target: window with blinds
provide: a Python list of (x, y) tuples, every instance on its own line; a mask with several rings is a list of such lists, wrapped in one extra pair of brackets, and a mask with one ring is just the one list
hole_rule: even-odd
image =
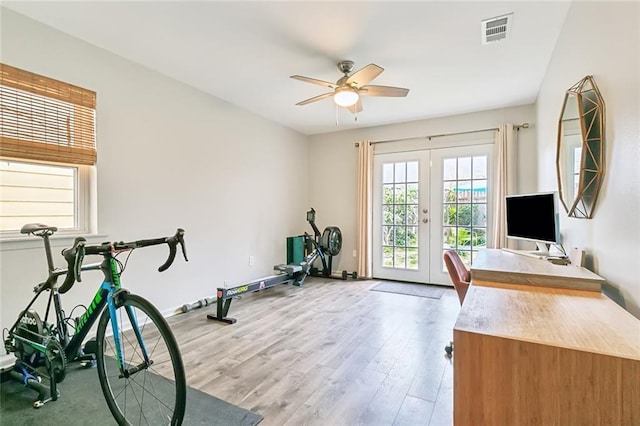
[(0, 64), (0, 231), (3, 235), (16, 233), (26, 223), (39, 222), (65, 230), (88, 230), (86, 205), (90, 204), (86, 200), (91, 175), (85, 169), (95, 165), (97, 157), (95, 127), (96, 93), (89, 90), (13, 67), (5, 64)]

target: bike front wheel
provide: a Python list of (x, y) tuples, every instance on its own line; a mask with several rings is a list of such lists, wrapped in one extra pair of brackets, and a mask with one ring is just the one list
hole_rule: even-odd
[[(149, 302), (143, 298), (132, 294), (120, 294), (116, 306), (116, 332), (114, 333), (113, 321), (108, 308), (103, 312), (97, 329), (97, 366), (100, 383), (109, 408), (119, 425), (181, 425), (186, 407), (186, 382), (183, 363), (176, 340), (167, 323), (158, 310)], [(118, 335), (120, 354), (118, 353), (115, 335)]]

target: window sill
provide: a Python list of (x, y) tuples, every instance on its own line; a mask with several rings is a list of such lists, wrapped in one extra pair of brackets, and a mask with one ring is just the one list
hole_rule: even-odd
[[(44, 246), (42, 238), (33, 236), (26, 236), (24, 237), (9, 237), (0, 239), (0, 252), (4, 251), (21, 250), (37, 248), (43, 248)], [(81, 236), (87, 239), (88, 242), (93, 243), (98, 243), (103, 242), (107, 234), (80, 234), (71, 233), (67, 234), (60, 234), (51, 236), (50, 239), (51, 247), (70, 247), (75, 239), (77, 237)]]

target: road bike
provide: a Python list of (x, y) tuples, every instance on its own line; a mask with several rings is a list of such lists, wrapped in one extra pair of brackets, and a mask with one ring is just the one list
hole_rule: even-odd
[[(57, 385), (65, 379), (68, 362), (78, 361), (85, 367), (96, 365), (100, 384), (109, 409), (118, 424), (181, 425), (184, 416), (186, 403), (186, 382), (183, 362), (175, 337), (163, 316), (149, 301), (121, 287), (120, 277), (126, 266), (117, 258), (119, 254), (144, 247), (167, 244), (169, 248), (169, 257), (158, 269), (161, 273), (173, 264), (179, 244), (186, 262), (187, 258), (183, 229), (178, 229), (174, 236), (128, 242), (108, 242), (89, 246), (83, 237), (76, 238), (72, 247), (61, 250), (68, 267), (64, 269), (54, 268), (49, 237), (57, 231), (56, 227), (39, 224), (26, 224), (20, 232), (43, 238), (49, 273), (47, 280), (37, 285), (33, 290), (36, 294), (3, 339), (7, 353), (14, 353), (16, 361), (10, 375), (40, 393), (33, 407), (38, 408), (50, 401), (55, 401), (61, 396)], [(72, 288), (76, 281), (81, 282), (81, 271), (101, 270), (105, 277), (88, 306), (77, 305), (68, 316), (62, 308), (61, 296)], [(31, 306), (45, 292), (49, 293), (44, 320)], [(102, 262), (83, 265), (84, 256), (102, 255)], [(97, 320), (96, 338), (84, 340)], [(58, 278), (66, 274), (64, 282), (58, 287)], [(79, 308), (85, 311), (76, 316), (72, 315)], [(48, 320), (53, 308), (54, 319)], [(43, 377), (50, 383), (47, 387), (43, 382)]]

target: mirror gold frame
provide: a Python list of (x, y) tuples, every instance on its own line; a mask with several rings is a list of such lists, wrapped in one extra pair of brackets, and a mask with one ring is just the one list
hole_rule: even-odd
[(592, 76), (587, 76), (566, 91), (558, 126), (558, 136), (556, 158), (557, 179), (560, 199), (569, 217), (582, 218), (592, 218), (604, 175), (605, 115), (605, 104)]

